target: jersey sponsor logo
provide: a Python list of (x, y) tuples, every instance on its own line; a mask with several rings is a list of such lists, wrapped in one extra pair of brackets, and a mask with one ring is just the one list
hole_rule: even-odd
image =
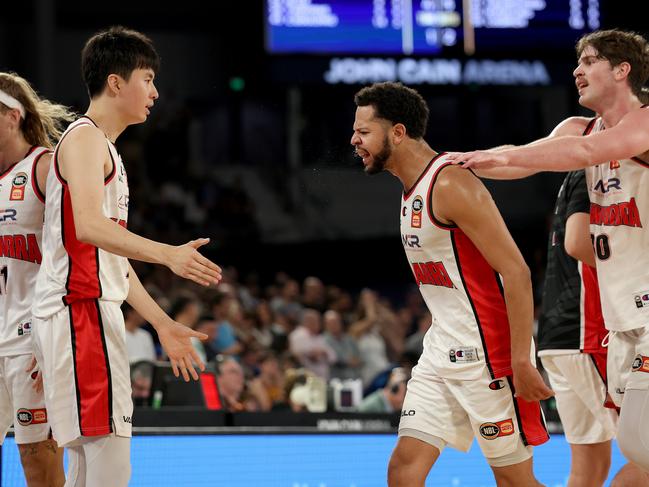
[(18, 325), (18, 336), (30, 335), (31, 333), (31, 322), (25, 322), (27, 323), (22, 323)]
[(492, 390), (500, 390), (504, 388), (505, 386), (505, 381), (498, 379), (496, 379), (489, 384), (489, 388)]
[(41, 263), (42, 257), (38, 242), (35, 234), (30, 234), (24, 235), (19, 234), (15, 235), (6, 235), (0, 236), (0, 257), (7, 257), (39, 264)]
[(112, 217), (110, 219), (117, 223), (121, 226), (125, 228), (127, 227), (127, 221), (125, 220)]
[(411, 248), (421, 248), (421, 246), (419, 242), (419, 238), (418, 236), (413, 234), (414, 235), (402, 235), (402, 243), (404, 247)]
[(411, 223), (411, 227), (416, 228), (421, 228), (422, 216), (423, 203), (423, 199), (421, 196), (417, 195), (413, 201), (412, 206)]
[(128, 210), (129, 204), (129, 195), (120, 195), (118, 199), (118, 206), (119, 208), (124, 210)]
[(641, 291), (641, 292), (634, 295), (634, 299), (636, 307), (639, 308), (649, 307), (649, 291)]
[(595, 225), (612, 226), (619, 226), (642, 227), (638, 208), (634, 197), (627, 202), (622, 202), (613, 204), (606, 206), (602, 206), (591, 202), (590, 213), (590, 223)]
[(23, 426), (28, 426), (34, 424), (43, 424), (47, 422), (47, 413), (45, 408), (35, 409), (20, 408), (18, 409), (16, 418), (19, 424)]
[(24, 194), (26, 185), (28, 178), (27, 174), (24, 172), (19, 172), (14, 178), (12, 182), (12, 187), (9, 200), (13, 201), (17, 201), (24, 200)]
[(605, 181), (601, 178), (594, 186), (592, 190), (596, 192), (600, 192), (606, 194), (611, 191), (618, 192), (622, 190), (621, 186), (621, 182), (619, 178), (612, 177)]
[(441, 261), (437, 262), (430, 261), (423, 263), (412, 263), (412, 269), (418, 286), (429, 285), (453, 288), (454, 286), (444, 265)]
[(16, 221), (17, 210), (12, 208), (7, 208), (3, 209), (0, 209), (0, 223), (3, 223), (9, 221)]
[(609, 166), (610, 170), (612, 170), (620, 168), (620, 162), (617, 160), (612, 160), (611, 162), (610, 160)]
[(461, 347), (456, 347), (449, 350), (449, 358), (451, 362), (456, 363), (466, 363), (475, 362), (479, 361), (479, 356), (478, 351), (476, 347), (469, 347), (463, 346)]
[(632, 365), (632, 372), (642, 372), (649, 373), (649, 357), (638, 354), (635, 358)]
[(479, 428), (480, 433), (482, 437), (488, 440), (493, 440), (499, 437), (509, 436), (514, 433), (514, 426), (513, 422), (511, 418), (505, 420), (493, 423), (483, 423)]
[(416, 413), (416, 411), (412, 409), (410, 410), (402, 410), (401, 413), (401, 417), (403, 417), (414, 416)]

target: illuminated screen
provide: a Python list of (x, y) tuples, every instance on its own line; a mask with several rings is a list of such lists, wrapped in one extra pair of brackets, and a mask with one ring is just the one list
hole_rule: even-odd
[(268, 52), (275, 53), (367, 54), (448, 54), (512, 51), (559, 49), (572, 49), (576, 40), (583, 34), (600, 28), (600, 0), (329, 0), (266, 0), (265, 9), (266, 45)]
[[(395, 435), (380, 434), (306, 435), (222, 435), (200, 436), (135, 436), (132, 443), (133, 472), (130, 487), (192, 486), (249, 487), (372, 487), (386, 485), (386, 464), (397, 439)], [(445, 487), (495, 487), (491, 472), (475, 443), (469, 453), (465, 454), (446, 448), (435, 468), (426, 486)], [(543, 484), (553, 487), (565, 487), (570, 464), (569, 446), (562, 435), (553, 435), (550, 442), (534, 449), (534, 466), (537, 477)], [(16, 447), (12, 438), (7, 438), (2, 448), (2, 487), (25, 487)], [(611, 472), (617, 471), (625, 461), (615, 446)]]

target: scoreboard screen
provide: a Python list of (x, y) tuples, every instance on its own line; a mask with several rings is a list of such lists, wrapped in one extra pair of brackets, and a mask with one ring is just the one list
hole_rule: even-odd
[(493, 54), (503, 51), (510, 53), (543, 52), (550, 50), (571, 49), (578, 38), (585, 33), (598, 29), (600, 25), (600, 0), (328, 0), (265, 0), (266, 47), (268, 52), (276, 54), (358, 54), (425, 55)]

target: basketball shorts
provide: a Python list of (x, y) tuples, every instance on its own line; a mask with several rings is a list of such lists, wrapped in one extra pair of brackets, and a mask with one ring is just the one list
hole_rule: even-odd
[(567, 441), (572, 444), (591, 444), (603, 442), (613, 439), (616, 433), (618, 416), (616, 411), (603, 406), (606, 400), (606, 359), (604, 353), (599, 356), (583, 353), (572, 353), (557, 355), (543, 355), (541, 360), (549, 378), (551, 387), (554, 391), (558, 411)]
[(35, 372), (26, 372), (31, 362), (32, 354), (22, 354), (14, 356), (0, 357), (0, 445), (13, 422), (16, 443), (21, 444), (34, 443), (47, 440), (50, 434), (50, 430), (43, 392), (37, 392), (32, 388), (36, 376)]
[(609, 393), (617, 407), (621, 406), (625, 390), (649, 390), (649, 327), (645, 327), (622, 332), (610, 331), (608, 338), (608, 385)]
[(512, 377), (505, 377), (493, 380), (485, 367), (480, 377), (473, 380), (458, 380), (443, 378), (423, 371), (416, 366), (408, 385), (400, 420), (399, 436), (411, 436), (425, 441), (430, 436), (439, 438), (459, 451), (468, 451), (475, 436), (486, 459), (503, 457), (512, 454), (522, 443), (525, 447), (539, 445), (547, 441), (549, 437), (539, 402), (530, 402), (514, 397)]
[(83, 437), (95, 437), (114, 433), (118, 436), (131, 437), (132, 403), (129, 364), (125, 340), (125, 330), (123, 316), (118, 302), (95, 300), (82, 300), (70, 304), (46, 319), (34, 319), (33, 331), (35, 352), (43, 373), (45, 400), (54, 438), (60, 446), (66, 446)]

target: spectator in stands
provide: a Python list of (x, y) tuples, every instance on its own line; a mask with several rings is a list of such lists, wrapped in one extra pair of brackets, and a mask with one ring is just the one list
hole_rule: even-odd
[(233, 412), (243, 411), (245, 408), (242, 397), (245, 387), (245, 382), (244, 373), (242, 367), (234, 358), (225, 356), (219, 363), (217, 381), (219, 391), (223, 402), (223, 406), (226, 411)]
[(358, 408), (358, 412), (369, 413), (393, 413), (401, 410), (404, 401), (408, 376), (405, 370), (401, 368), (395, 368), (392, 371), (385, 387), (375, 391), (368, 396), (364, 398)]
[(365, 288), (361, 293), (359, 300), (358, 320), (350, 326), (349, 333), (356, 341), (359, 347), (361, 362), (361, 376), (364, 387), (369, 386), (375, 377), (389, 368), (390, 362), (387, 355), (385, 339), (382, 335), (385, 320), (381, 313), (378, 297), (374, 291)]
[(348, 379), (355, 379), (360, 377), (360, 366), (361, 364), (359, 348), (354, 339), (344, 331), (344, 323), (339, 312), (332, 310), (327, 310), (324, 315), (324, 325), (325, 331), (323, 335), (327, 343), (334, 351), (337, 357), (336, 362), (330, 367), (330, 377), (343, 380)]
[(304, 281), (303, 285), (302, 304), (304, 307), (314, 309), (322, 313), (326, 310), (326, 294), (325, 286), (319, 278), (313, 276), (309, 276)]
[(146, 331), (141, 328), (146, 322), (136, 310), (131, 307), (128, 303), (124, 302), (122, 308), (124, 316), (126, 333), (125, 334), (127, 350), (130, 364), (142, 360), (156, 361), (156, 355), (155, 348), (152, 336)]
[(274, 297), (271, 301), (271, 307), (274, 312), (284, 315), (296, 322), (299, 318), (303, 308), (302, 304), (300, 302), (300, 290), (298, 282), (293, 279), (288, 279), (283, 285), (279, 296)]
[(285, 401), (285, 378), (280, 368), (277, 356), (271, 352), (266, 352), (261, 354), (259, 361), (259, 372), (257, 376), (249, 382), (249, 391), (256, 399), (261, 411), (270, 411), (275, 405), (280, 404)]
[(407, 337), (404, 348), (404, 353), (409, 353), (419, 357), (423, 352), (423, 340), (426, 333), (432, 325), (432, 318), (430, 313), (426, 313), (417, 320), (418, 327), (417, 332)]
[(295, 355), (302, 366), (324, 380), (328, 380), (330, 371), (330, 367), (336, 360), (336, 355), (334, 351), (327, 343), (324, 337), (321, 333), (321, 315), (318, 311), (310, 309), (305, 309), (302, 314), (300, 324), (289, 336), (289, 347), (292, 354)]
[(241, 343), (237, 340), (234, 328), (227, 318), (227, 309), (230, 304), (235, 298), (233, 298), (218, 292), (211, 302), (211, 310), (218, 325), (214, 338), (211, 343), (212, 347), (216, 353), (225, 355), (236, 356), (241, 352), (243, 348)]

